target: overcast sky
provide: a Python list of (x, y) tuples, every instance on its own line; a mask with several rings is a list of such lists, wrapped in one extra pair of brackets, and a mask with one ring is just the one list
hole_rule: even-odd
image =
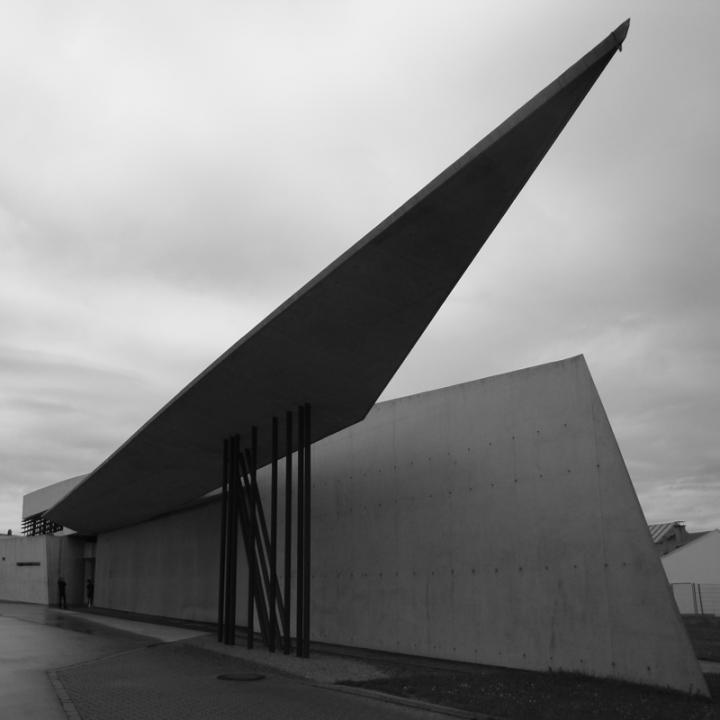
[(585, 353), (648, 520), (686, 520), (691, 530), (720, 527), (720, 332), (719, 328), (720, 126), (720, 2), (634, 2), (405, 0), (223, 2), (68, 2), (4, 1), (0, 17), (0, 527), (19, 529), (23, 493), (93, 469), (176, 392), (280, 303), (626, 19), (632, 20), (627, 40), (382, 396), (391, 398)]

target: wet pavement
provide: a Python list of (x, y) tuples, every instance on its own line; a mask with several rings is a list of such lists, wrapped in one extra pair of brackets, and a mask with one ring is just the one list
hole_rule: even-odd
[(48, 678), (47, 671), (53, 668), (91, 660), (145, 647), (151, 642), (149, 638), (115, 629), (104, 630), (101, 626), (64, 615), (63, 611), (32, 605), (9, 603), (0, 603), (0, 716), (5, 720), (66, 720), (66, 715)]
[[(250, 660), (212, 651), (207, 633), (172, 627), (23, 604), (0, 602), (0, 719), (5, 720), (117, 720), (178, 720), (199, 718), (210, 720), (261, 720), (283, 718), (322, 720), (341, 717), (350, 720), (365, 718), (386, 718), (390, 720), (429, 720), (443, 716), (428, 709), (404, 707), (375, 698), (331, 690), (288, 674), (287, 669), (257, 665)], [(221, 674), (240, 674), (258, 671), (265, 678), (254, 681), (229, 681), (217, 679)], [(268, 654), (258, 650), (258, 661)], [(337, 664), (341, 673), (350, 667)], [(66, 701), (63, 706), (57, 693)]]

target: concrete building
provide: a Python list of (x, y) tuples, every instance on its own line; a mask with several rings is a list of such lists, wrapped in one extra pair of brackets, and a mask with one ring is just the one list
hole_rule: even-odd
[(217, 623), (218, 640), (233, 645), (239, 625), (253, 643), (256, 627), (271, 650), (282, 644), (306, 657), (313, 642), (537, 670), (573, 671), (707, 694), (706, 686), (666, 582), (623, 461), (585, 362), (581, 357), (376, 405), (378, 397), (624, 40), (629, 24), (623, 24), (224, 353), (91, 473), (50, 506), (42, 518), (73, 529), (95, 546), (95, 601), (99, 607)]
[(720, 615), (720, 529), (702, 534), (695, 539), (663, 556), (662, 564), (673, 591), (680, 612), (684, 614), (707, 614)]
[[(692, 691), (704, 686), (614, 436), (582, 356), (563, 361), (378, 404), (362, 422), (314, 444), (312, 552), (312, 641), (534, 670), (575, 671)], [(216, 621), (220, 496), (214, 492), (180, 510), (96, 535), (95, 570), (96, 606), (137, 613), (211, 622)], [(266, 468), (257, 476), (264, 507), (269, 508), (270, 471)], [(249, 571), (245, 553), (239, 552), (237, 586), (247, 588)], [(247, 594), (237, 597), (237, 618), (247, 615)], [(83, 575), (76, 575), (73, 598), (82, 592)], [(282, 585), (285, 556), (280, 546), (278, 564)], [(285, 518), (284, 496), (280, 492), (278, 518)]]

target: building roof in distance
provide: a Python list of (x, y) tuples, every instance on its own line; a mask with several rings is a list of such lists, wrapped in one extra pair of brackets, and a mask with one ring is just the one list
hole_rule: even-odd
[(683, 528), (685, 522), (677, 521), (667, 523), (649, 524), (648, 526), (653, 542), (656, 543), (662, 542), (668, 535), (678, 527)]
[(199, 375), (47, 513), (48, 518), (83, 533), (96, 533), (134, 523), (177, 508), (217, 487), (221, 483), (222, 439), (237, 432), (246, 439), (253, 425), (259, 428), (258, 465), (270, 462), (270, 420), (306, 402), (312, 405), (312, 441), (316, 441), (363, 419), (624, 40), (629, 26), (628, 20), (268, 316)]

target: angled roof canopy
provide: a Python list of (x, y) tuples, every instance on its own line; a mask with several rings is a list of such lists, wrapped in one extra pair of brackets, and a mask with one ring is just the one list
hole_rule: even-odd
[(50, 519), (84, 533), (96, 533), (138, 522), (181, 506), (220, 486), (223, 438), (235, 433), (248, 434), (252, 425), (259, 426), (258, 465), (270, 462), (270, 419), (307, 402), (312, 404), (312, 438), (313, 442), (363, 419), (625, 38), (629, 24), (628, 20), (284, 303), (206, 369), (46, 514)]

